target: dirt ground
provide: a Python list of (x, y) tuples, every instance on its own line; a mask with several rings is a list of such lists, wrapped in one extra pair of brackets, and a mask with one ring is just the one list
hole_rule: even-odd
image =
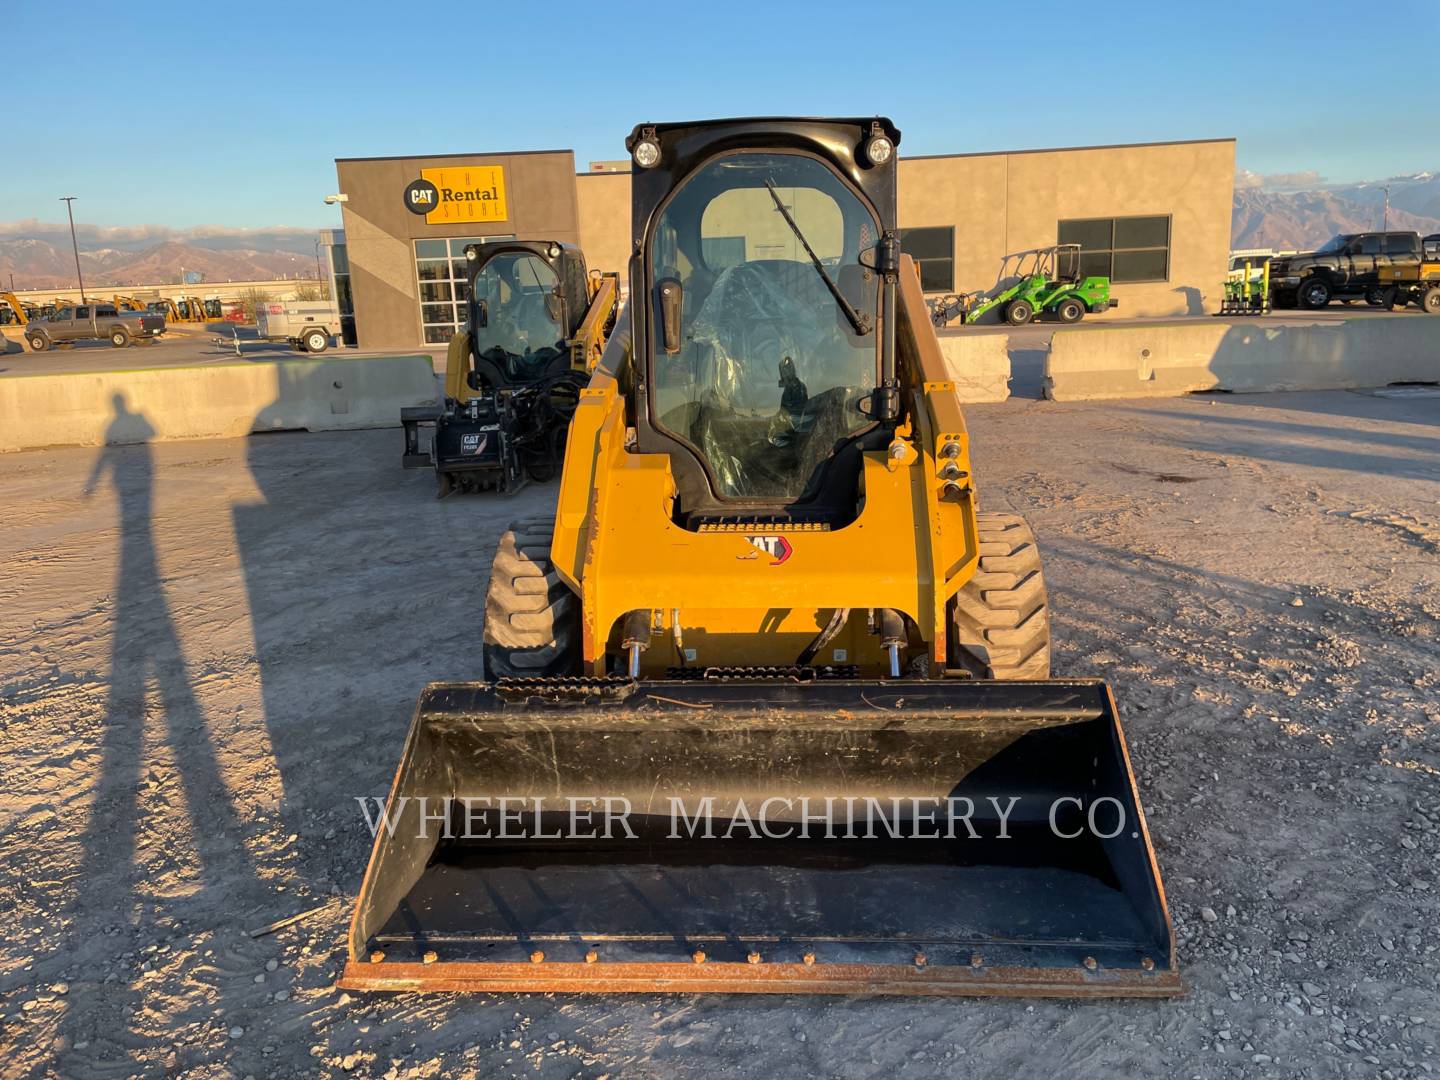
[[(1060, 404), (1027, 400), (969, 409), (985, 506), (1026, 513), (1040, 537), (1057, 625), (1056, 674), (1106, 677), (1116, 689), (1177, 928), (1187, 997), (1171, 1002), (1052, 1003), (1004, 1000), (348, 995), (333, 990), (369, 838), (353, 797), (385, 793), (419, 689), (429, 680), (475, 677), (488, 557), (509, 519), (549, 509), (554, 487), (533, 488), (510, 501), (458, 497), (437, 503), (428, 474), (400, 470), (398, 431), (260, 437), (0, 456), (0, 913), (0, 1074), (7, 1076), (302, 1076), (751, 1077), (1034, 1076), (1038, 1077), (1429, 1076), (1440, 1064), (1440, 395), (1384, 396), (1349, 392), (1195, 397), (1143, 403)], [(255, 939), (248, 931), (319, 907), (299, 923)]]

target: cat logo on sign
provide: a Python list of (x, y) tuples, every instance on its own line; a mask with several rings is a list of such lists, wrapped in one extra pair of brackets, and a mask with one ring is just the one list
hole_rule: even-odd
[(505, 222), (508, 218), (504, 171), (501, 165), (475, 165), (468, 166), (422, 169), (421, 178), (410, 182), (405, 191), (405, 205), (411, 212), (424, 216), (428, 224)]
[(749, 543), (763, 553), (770, 556), (772, 561), (769, 565), (776, 566), (783, 564), (789, 559), (793, 552), (792, 544), (783, 536), (777, 535), (750, 535), (745, 538)]

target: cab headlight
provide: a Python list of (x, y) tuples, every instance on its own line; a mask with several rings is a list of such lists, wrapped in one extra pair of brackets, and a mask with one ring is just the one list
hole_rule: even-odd
[(871, 165), (876, 166), (883, 165), (890, 161), (894, 153), (894, 145), (888, 137), (882, 134), (878, 134), (871, 137), (866, 141), (864, 149), (865, 156)]

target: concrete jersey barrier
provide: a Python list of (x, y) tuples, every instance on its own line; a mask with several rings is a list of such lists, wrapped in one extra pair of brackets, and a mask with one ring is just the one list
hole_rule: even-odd
[(939, 343), (959, 401), (965, 403), (1002, 402), (1008, 399), (1011, 370), (1007, 334), (960, 330), (938, 333)]
[(310, 359), (17, 376), (0, 378), (0, 452), (64, 445), (97, 446), (177, 439), (240, 437), (256, 431), (289, 430), (321, 431), (398, 425), (400, 408), (437, 402), (440, 390), (429, 355)]
[(1216, 321), (1056, 330), (1045, 366), (1045, 394), (1055, 400), (1172, 396), (1205, 389), (1244, 392), (1369, 387), (1391, 383), (1440, 381), (1440, 318), (1397, 315), (1327, 323), (1266, 325), (1263, 320), (1238, 324)]

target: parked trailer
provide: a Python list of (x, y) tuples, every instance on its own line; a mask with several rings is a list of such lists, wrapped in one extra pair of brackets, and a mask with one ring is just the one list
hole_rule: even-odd
[(332, 301), (284, 301), (256, 304), (257, 329), (260, 338), (270, 341), (287, 341), (295, 350), (319, 354), (329, 347), (331, 338), (340, 336), (339, 307)]

